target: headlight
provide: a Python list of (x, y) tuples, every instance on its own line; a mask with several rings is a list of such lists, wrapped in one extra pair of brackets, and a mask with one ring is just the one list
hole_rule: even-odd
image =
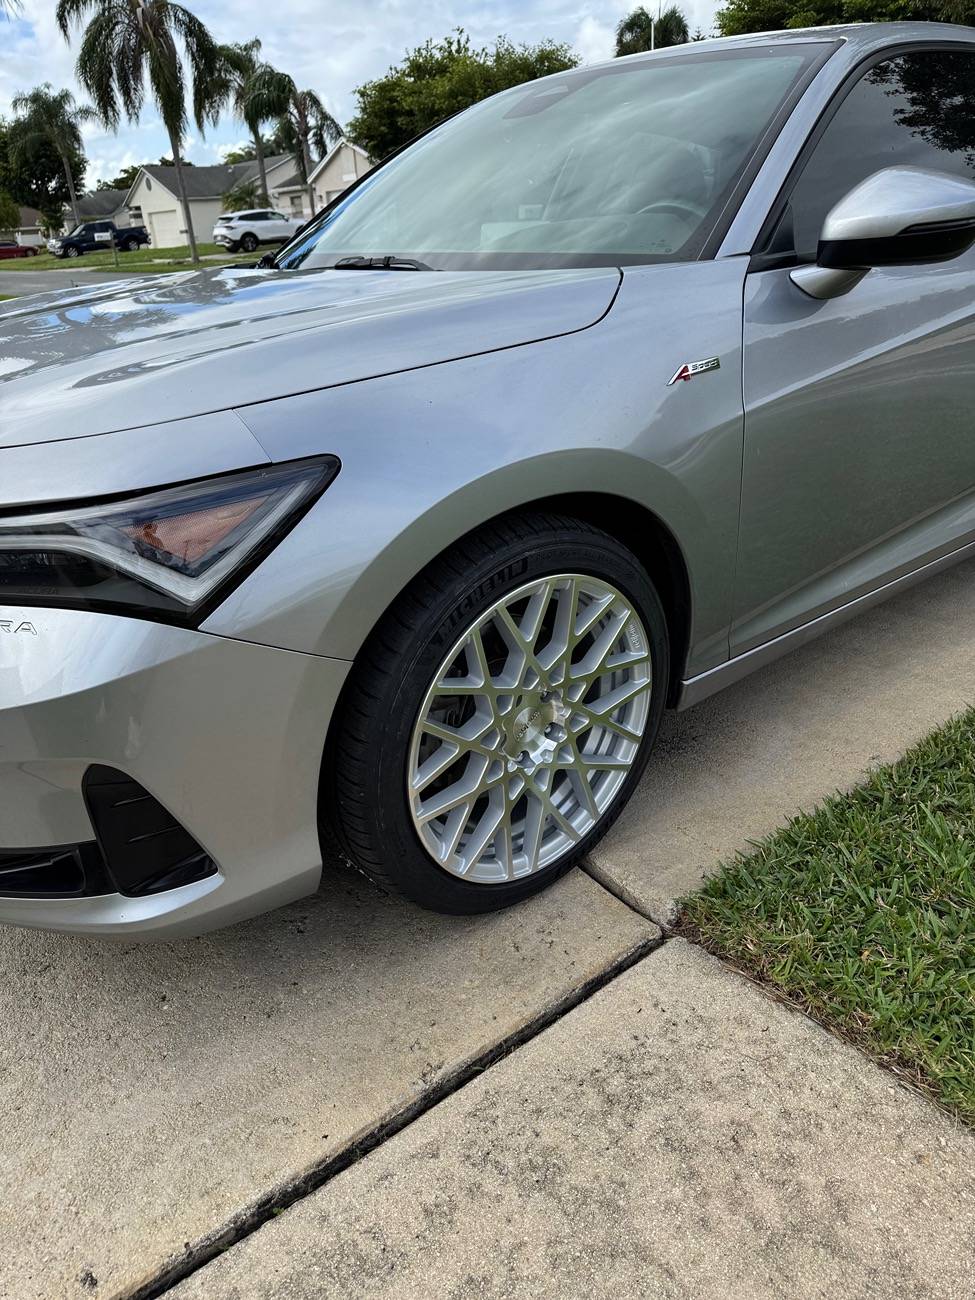
[(340, 466), (336, 457), (327, 456), (236, 473), (101, 503), (82, 503), (0, 517), (0, 604), (80, 607), (192, 624), (200, 622), (288, 531), (334, 478)]

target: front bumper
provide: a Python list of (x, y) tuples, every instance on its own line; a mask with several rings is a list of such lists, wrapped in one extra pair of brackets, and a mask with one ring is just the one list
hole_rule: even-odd
[(327, 728), (350, 664), (145, 621), (79, 611), (4, 608), (0, 618), (0, 851), (37, 849), (91, 842), (96, 838), (81, 788), (90, 768), (107, 765), (141, 784), (198, 842), (216, 865), (216, 872), (191, 884), (140, 897), (111, 893), (75, 898), (0, 897), (0, 921), (49, 929), (105, 935), (160, 937), (199, 933), (276, 907), (315, 890), (321, 869), (317, 816), (319, 775)]

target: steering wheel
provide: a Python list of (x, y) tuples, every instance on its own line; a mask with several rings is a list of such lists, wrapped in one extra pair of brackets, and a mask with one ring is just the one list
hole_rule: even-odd
[(688, 201), (678, 200), (661, 200), (648, 205), (638, 210), (636, 215), (645, 215), (657, 212), (663, 212), (682, 217), (690, 217), (696, 220), (703, 220), (707, 214), (705, 209)]

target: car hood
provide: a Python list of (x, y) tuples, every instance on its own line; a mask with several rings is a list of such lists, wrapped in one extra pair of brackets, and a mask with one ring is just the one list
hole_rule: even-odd
[(562, 271), (494, 272), (286, 271), (231, 270), (178, 273), (65, 290), (0, 306), (0, 447), (82, 437), (152, 424), (429, 365), (578, 331), (596, 323), (610, 308), (620, 282), (620, 271), (609, 268)]

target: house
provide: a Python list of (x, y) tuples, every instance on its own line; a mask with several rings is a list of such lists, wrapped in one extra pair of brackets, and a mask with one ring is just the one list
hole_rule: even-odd
[(314, 187), (316, 211), (337, 197), (354, 182), (373, 168), (375, 163), (362, 148), (343, 137), (318, 164), (312, 171), (308, 181)]
[(43, 246), (45, 242), (44, 230), (45, 220), (41, 212), (30, 207), (20, 206), (18, 226), (11, 229), (0, 229), (0, 240), (12, 241), (25, 246)]
[[(118, 228), (140, 223), (137, 215), (133, 217), (126, 202), (127, 191), (109, 188), (92, 191), (79, 197), (77, 202), (78, 222), (100, 220), (112, 221)], [(74, 223), (74, 216), (71, 208), (69, 204), (65, 208), (65, 219), (69, 229)]]
[[(174, 166), (156, 165), (142, 166), (125, 199), (130, 212), (138, 209), (156, 248), (173, 247), (187, 243)], [(184, 167), (183, 174), (195, 237), (200, 242), (210, 241), (216, 221), (223, 209), (222, 196), (239, 185), (259, 179), (257, 163), (253, 160), (242, 163)], [(278, 155), (267, 158), (265, 165), (272, 207), (280, 204), (277, 181), (288, 181), (294, 172), (294, 159), (287, 155)]]

